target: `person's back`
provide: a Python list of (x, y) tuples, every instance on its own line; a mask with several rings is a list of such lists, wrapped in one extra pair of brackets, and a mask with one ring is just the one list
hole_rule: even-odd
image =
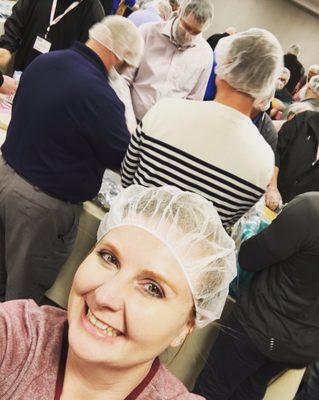
[(254, 237), (243, 243), (239, 255), (239, 262), (241, 266), (250, 271), (255, 271), (251, 282), (241, 295), (235, 312), (259, 347), (263, 347), (265, 338), (275, 337), (274, 349), (271, 356), (280, 361), (288, 361), (298, 363), (312, 362), (319, 358), (319, 305), (318, 292), (319, 270), (319, 231), (317, 227), (319, 223), (319, 192), (310, 192), (297, 197), (286, 206), (284, 210), (268, 228)]
[(308, 111), (297, 115), (291, 120), (286, 122), (282, 127), (278, 135), (278, 143), (276, 153), (276, 165), (279, 169), (278, 180), (278, 189), (284, 203), (288, 202), (298, 195), (310, 191), (319, 191), (318, 156), (319, 132), (319, 112)]
[[(139, 130), (132, 137), (130, 145), (122, 165), (122, 183), (127, 186), (135, 182), (148, 186), (168, 184), (176, 185), (186, 190), (197, 192), (214, 202), (224, 225), (232, 225), (262, 196), (272, 176), (274, 165), (274, 154), (250, 119), (255, 101), (268, 97), (273, 90), (282, 65), (282, 50), (276, 38), (268, 32), (260, 29), (252, 29), (247, 31), (221, 39), (216, 50), (217, 60), (216, 77), (217, 93), (214, 102), (200, 102), (184, 100), (166, 99), (158, 103), (144, 116)], [(269, 67), (264, 69), (265, 59), (267, 59)]]
[[(98, 191), (105, 167), (114, 167), (124, 155), (129, 138), (124, 119), (124, 107), (107, 81), (107, 72), (102, 62), (96, 54), (84, 45), (76, 43), (73, 48), (50, 53), (37, 58), (23, 74), (13, 107), (12, 121), (9, 127), (6, 141), (2, 148), (3, 157), (21, 176), (54, 196), (71, 201), (84, 201), (93, 197)], [(105, 114), (109, 116), (106, 124)]]
[(138, 133), (134, 135), (125, 160), (122, 165), (122, 182), (125, 187), (134, 183), (158, 186), (170, 184), (196, 192), (213, 202), (219, 213), (224, 225), (233, 224), (261, 197), (271, 177), (273, 171), (274, 157), (271, 149), (248, 117), (236, 110), (215, 102), (200, 102), (177, 99), (166, 99), (161, 101), (148, 112)]
[(296, 45), (291, 45), (288, 50), (287, 54), (284, 55), (284, 63), (285, 67), (289, 69), (290, 73), (291, 73), (290, 78), (286, 86), (287, 90), (292, 94), (294, 93), (296, 86), (301, 79), (305, 71), (303, 66), (299, 60), (298, 61), (298, 56), (300, 52), (300, 46)]

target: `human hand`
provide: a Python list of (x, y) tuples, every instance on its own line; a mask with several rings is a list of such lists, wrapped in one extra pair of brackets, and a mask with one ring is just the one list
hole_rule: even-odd
[(0, 88), (0, 93), (7, 95), (14, 95), (17, 89), (17, 82), (12, 78), (8, 76), (4, 75), (3, 74), (4, 81), (3, 79), (3, 83)]
[(273, 186), (269, 186), (265, 194), (265, 202), (267, 207), (274, 211), (282, 204), (282, 200), (281, 195), (277, 188)]

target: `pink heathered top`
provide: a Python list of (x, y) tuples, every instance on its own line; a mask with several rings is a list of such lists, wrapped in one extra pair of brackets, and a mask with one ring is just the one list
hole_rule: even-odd
[[(19, 300), (0, 303), (0, 400), (54, 400), (62, 352), (63, 338), (66, 326), (66, 311), (48, 306), (39, 307), (33, 300)], [(143, 389), (133, 391), (129, 397), (138, 400), (203, 400), (203, 397), (189, 393), (182, 383), (161, 364), (156, 369), (152, 368), (151, 372), (138, 387)], [(137, 392), (137, 396), (131, 396)]]

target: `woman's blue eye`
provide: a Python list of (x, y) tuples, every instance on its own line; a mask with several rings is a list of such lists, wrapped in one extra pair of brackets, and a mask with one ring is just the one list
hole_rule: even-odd
[(164, 296), (164, 294), (162, 290), (155, 284), (151, 282), (148, 283), (144, 285), (144, 286), (147, 292), (148, 293), (152, 296), (154, 297), (163, 298)]

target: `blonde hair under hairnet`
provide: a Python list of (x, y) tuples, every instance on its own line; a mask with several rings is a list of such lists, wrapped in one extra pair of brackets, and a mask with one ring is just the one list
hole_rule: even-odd
[(269, 32), (263, 29), (254, 28), (221, 39), (216, 46), (215, 53), (217, 65), (216, 74), (236, 90), (250, 95), (255, 99), (263, 99), (271, 96), (279, 76), (283, 67), (283, 52), (281, 46), (275, 36)]
[(137, 226), (149, 232), (163, 242), (175, 256), (186, 277), (193, 297), (196, 310), (196, 325), (202, 327), (220, 317), (227, 297), (229, 284), (236, 275), (235, 248), (233, 240), (228, 236), (222, 225), (214, 205), (197, 194), (183, 191), (173, 186), (165, 186), (158, 188), (147, 188), (137, 185), (132, 185), (119, 194), (112, 204), (110, 211), (102, 221), (99, 228), (97, 238), (100, 239), (113, 228), (126, 225)]
[(89, 32), (89, 38), (95, 40), (108, 49), (117, 56), (119, 60), (125, 61), (129, 65), (135, 67), (139, 66), (144, 50), (144, 42), (140, 32), (136, 26), (129, 20), (121, 16), (114, 15), (106, 17), (100, 22), (93, 25)]

